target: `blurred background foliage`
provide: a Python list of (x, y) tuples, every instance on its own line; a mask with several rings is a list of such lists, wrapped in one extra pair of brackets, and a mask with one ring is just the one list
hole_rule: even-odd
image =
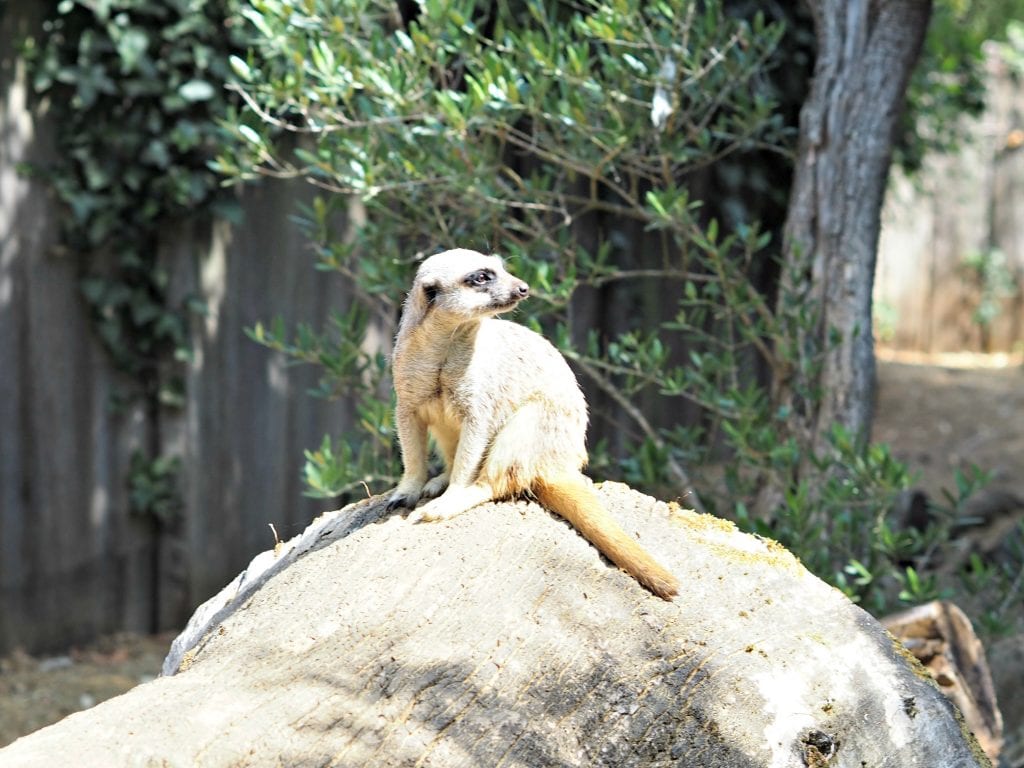
[(167, 360), (187, 354), (185, 307), (168, 305), (169, 266), (160, 260), (160, 236), (169, 222), (204, 209), (231, 216), (230, 198), (220, 194), (220, 179), (207, 165), (221, 138), (219, 126), (231, 97), (224, 87), (228, 72), (227, 59), (237, 43), (231, 18), (237, 14), (237, 3), (200, 0), (62, 0), (44, 24), (44, 37), (26, 42), (25, 53), (32, 65), (34, 88), (55, 118), (62, 161), (33, 171), (44, 174), (69, 212), (62, 222), (62, 243), (80, 270), (82, 293), (91, 310), (96, 330), (116, 365), (138, 385), (137, 395), (173, 402), (180, 398), (180, 384), (156, 370)]
[(951, 151), (966, 138), (964, 117), (980, 115), (985, 103), (984, 64), (984, 46), (990, 42), (1004, 42), (1024, 17), (1024, 2), (1020, 0), (938, 0), (933, 7), (932, 18), (923, 51), (907, 94), (907, 108), (903, 121), (903, 131), (897, 143), (894, 161), (910, 172), (918, 170), (926, 152), (933, 151)]
[[(163, 477), (164, 492), (175, 495), (177, 463), (159, 447), (160, 409), (180, 407), (184, 399), (180, 364), (189, 357), (188, 315), (205, 309), (199, 295), (174, 298), (170, 286), (174, 267), (161, 245), (174, 223), (193, 215), (239, 216), (232, 196), (224, 194), (219, 176), (207, 165), (223, 138), (220, 125), (232, 96), (224, 87), (229, 73), (228, 56), (238, 48), (238, 3), (227, 0), (60, 0), (44, 23), (41, 37), (26, 39), (23, 52), (32, 69), (32, 84), (55, 124), (59, 162), (28, 171), (45, 177), (68, 213), (61, 220), (62, 252), (78, 272), (80, 289), (98, 336), (125, 383), (111, 405), (117, 409), (140, 403), (152, 428), (147, 445), (133, 456), (128, 481), (135, 490), (153, 476)], [(181, 506), (180, 500), (156, 507), (132, 490), (133, 513), (165, 524)]]

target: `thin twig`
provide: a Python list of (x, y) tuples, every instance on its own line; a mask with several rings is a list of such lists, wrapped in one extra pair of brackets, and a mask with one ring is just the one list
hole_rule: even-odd
[(1005, 614), (1014, 600), (1024, 580), (1024, 565), (1022, 565), (1009, 589), (1000, 604), (998, 610), (998, 614)]
[(695, 489), (685, 470), (672, 456), (665, 443), (637, 407), (617, 388), (588, 363), (578, 357), (574, 357), (575, 362), (596, 384), (618, 404), (637, 425), (643, 433), (666, 457), (667, 470), (677, 484), (683, 488), (684, 496), (694, 510), (703, 514), (705, 510)]

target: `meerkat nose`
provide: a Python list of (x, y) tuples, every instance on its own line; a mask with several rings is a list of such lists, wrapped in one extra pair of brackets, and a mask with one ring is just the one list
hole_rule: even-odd
[(529, 286), (524, 282), (520, 281), (514, 288), (514, 293), (521, 299), (528, 297), (529, 293)]

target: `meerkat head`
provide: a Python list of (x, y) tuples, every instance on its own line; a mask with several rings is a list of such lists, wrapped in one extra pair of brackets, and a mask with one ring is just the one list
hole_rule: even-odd
[(466, 320), (497, 315), (512, 309), (529, 294), (529, 285), (507, 272), (500, 257), (487, 255), (466, 249), (454, 249), (428, 257), (420, 266), (408, 302), (426, 314), (432, 312)]

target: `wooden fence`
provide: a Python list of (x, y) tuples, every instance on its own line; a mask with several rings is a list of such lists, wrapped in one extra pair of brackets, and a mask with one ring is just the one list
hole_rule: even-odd
[(929, 156), (921, 173), (910, 179), (895, 171), (884, 210), (875, 287), (876, 333), (881, 342), (896, 349), (933, 353), (956, 352), (1024, 352), (1024, 214), (1024, 89), (994, 55), (989, 62), (989, 105), (983, 116), (969, 122), (969, 141), (955, 154)]
[[(191, 325), (194, 359), (186, 371), (186, 404), (183, 410), (161, 412), (155, 420), (140, 407), (111, 409), (112, 397), (125, 385), (97, 341), (80, 297), (74, 261), (53, 255), (59, 212), (42, 182), (26, 179), (16, 171), (20, 163), (44, 163), (54, 150), (46, 120), (31, 110), (25, 73), (15, 42), (34, 29), (46, 4), (19, 3), (0, 14), (0, 652), (15, 646), (44, 651), (117, 630), (147, 631), (181, 625), (191, 609), (234, 576), (254, 553), (273, 546), (272, 522), (283, 538), (295, 534), (328, 504), (303, 499), (300, 472), (303, 449), (317, 445), (325, 433), (340, 434), (351, 422), (345, 406), (308, 397), (317, 372), (289, 366), (245, 337), (243, 328), (278, 315), (320, 325), (331, 308), (344, 309), (347, 291), (339, 278), (313, 270), (312, 257), (290, 219), (303, 188), (278, 184), (247, 190), (242, 201), (247, 220), (241, 228), (192, 220), (170, 229), (164, 239), (166, 263), (175, 265), (173, 290), (205, 297), (211, 312)], [(182, 456), (181, 478), (186, 510), (181, 525), (162, 530), (130, 514), (127, 483), (131, 454), (156, 440), (163, 453)]]

